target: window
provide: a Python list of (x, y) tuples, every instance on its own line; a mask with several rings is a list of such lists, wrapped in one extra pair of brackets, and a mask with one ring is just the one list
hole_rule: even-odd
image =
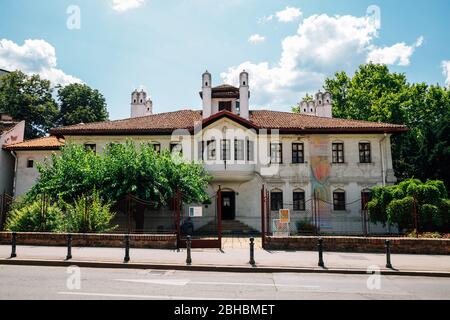
[(34, 160), (30, 159), (28, 159), (27, 162), (27, 168), (33, 168), (34, 166)]
[(231, 153), (230, 144), (230, 140), (221, 140), (221, 160), (227, 161), (225, 160), (231, 160)]
[(158, 153), (162, 152), (161, 151), (161, 144), (157, 143), (153, 143), (152, 145), (154, 149), (154, 151), (156, 151)]
[(89, 151), (90, 150), (94, 152), (95, 154), (96, 150), (96, 144), (86, 144), (84, 145), (85, 151)]
[(359, 143), (359, 151), (360, 163), (371, 163), (371, 147), (370, 143)]
[(238, 114), (240, 114), (240, 102), (238, 101), (236, 101), (235, 105), (237, 115)]
[(234, 146), (235, 160), (237, 161), (241, 161), (245, 160), (244, 157), (244, 149), (245, 141), (243, 140), (237, 140), (237, 138), (234, 142), (235, 145)]
[(335, 163), (344, 163), (344, 144), (342, 143), (333, 143), (332, 146), (332, 162)]
[(247, 160), (250, 161), (254, 161), (254, 142), (249, 140), (247, 140)]
[(346, 210), (345, 195), (345, 191), (335, 191), (333, 194), (333, 200), (334, 210), (337, 211), (344, 211)]
[(368, 189), (361, 191), (361, 209), (363, 210), (367, 210), (368, 208), (367, 209), (368, 201), (369, 203), (372, 199), (372, 198), (370, 190), (366, 190)]
[(271, 143), (270, 148), (270, 153), (271, 163), (274, 164), (281, 164), (282, 162), (282, 144), (280, 143)]
[(210, 160), (216, 160), (216, 142), (215, 140), (211, 140), (207, 142), (207, 154), (208, 152), (207, 159)]
[(232, 102), (230, 101), (219, 101), (219, 111), (221, 111), (226, 110), (231, 112), (232, 110)]
[(283, 193), (280, 191), (272, 191), (271, 194), (271, 210), (273, 211), (277, 211), (283, 208)]
[(293, 210), (298, 211), (305, 211), (305, 192), (301, 191), (294, 191), (293, 194)]
[(170, 151), (173, 153), (178, 153), (182, 154), (182, 144), (178, 142), (175, 142), (170, 144)]
[(304, 163), (304, 144), (302, 143), (293, 143), (292, 146), (292, 163), (296, 164), (303, 163)]

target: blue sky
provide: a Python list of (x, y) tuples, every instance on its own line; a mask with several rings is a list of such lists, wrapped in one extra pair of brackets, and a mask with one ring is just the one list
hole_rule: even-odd
[[(410, 1), (403, 0), (377, 1), (349, 0), (342, 1), (219, 0), (1, 0), (2, 18), (0, 22), (0, 68), (9, 69), (19, 68), (28, 73), (37, 72), (56, 83), (80, 81), (100, 90), (106, 97), (111, 120), (129, 117), (130, 94), (133, 89), (143, 87), (152, 96), (156, 113), (188, 108), (200, 109), (201, 103), (198, 93), (201, 85), (201, 74), (207, 69), (212, 73), (214, 86), (225, 81), (234, 84), (237, 74), (244, 68), (249, 71), (252, 96), (251, 107), (288, 111), (306, 92), (313, 93), (323, 86), (323, 79), (342, 69), (352, 73), (359, 64), (370, 61), (387, 63), (393, 71), (405, 72), (410, 82), (450, 83), (450, 42), (448, 37), (450, 4), (448, 0)], [(76, 26), (79, 9), (80, 28), (70, 29), (66, 25)]]

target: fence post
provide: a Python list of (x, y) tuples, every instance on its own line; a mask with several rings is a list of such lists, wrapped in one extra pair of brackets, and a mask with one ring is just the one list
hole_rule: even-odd
[(188, 235), (187, 238), (186, 242), (187, 254), (186, 264), (189, 265), (193, 264), (192, 263), (191, 252), (191, 236)]
[(72, 259), (72, 234), (68, 234), (67, 237), (67, 253), (66, 260), (68, 260)]
[(16, 250), (17, 237), (17, 233), (15, 232), (13, 232), (12, 235), (12, 239), (11, 243), (12, 247), (11, 256), (9, 257), (13, 258), (17, 257)]
[(126, 263), (130, 261), (130, 253), (129, 255), (130, 247), (130, 237), (127, 233), (127, 235), (125, 235), (125, 253), (124, 262)]
[(319, 259), (318, 266), (320, 267), (324, 267), (323, 254), (323, 240), (324, 239), (320, 238), (318, 240), (318, 245)]
[(393, 268), (391, 262), (391, 253), (390, 244), (390, 240), (385, 240), (386, 254), (386, 268), (394, 269)]
[(250, 238), (250, 259), (249, 264), (253, 266), (255, 266), (256, 265), (254, 257), (254, 238)]

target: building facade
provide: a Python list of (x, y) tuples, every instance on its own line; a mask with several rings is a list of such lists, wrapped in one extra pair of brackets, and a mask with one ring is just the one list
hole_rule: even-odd
[[(89, 124), (83, 124), (53, 129), (50, 137), (7, 146), (8, 150), (14, 151), (18, 158), (15, 177), (16, 185), (15, 195), (19, 196), (29, 190), (38, 177), (37, 170), (29, 163), (42, 160), (67, 142), (82, 144), (101, 153), (109, 143), (123, 143), (129, 139), (137, 143), (152, 143), (157, 150), (168, 149), (181, 153), (186, 161), (194, 161), (202, 163), (213, 178), (208, 190), (212, 196), (220, 189), (222, 193), (221, 204), (203, 204), (203, 216), (195, 219), (196, 228), (203, 228), (217, 218), (217, 206), (221, 207), (223, 221), (238, 221), (256, 230), (261, 230), (261, 188), (268, 190), (271, 215), (270, 222), (275, 230), (279, 209), (289, 209), (291, 219), (289, 229), (293, 234), (302, 223), (313, 224), (323, 232), (360, 234), (369, 227), (371, 231), (383, 233), (388, 230), (379, 225), (370, 225), (364, 221), (365, 204), (369, 198), (369, 190), (374, 186), (396, 183), (392, 162), (390, 135), (406, 131), (405, 126), (332, 118), (332, 100), (331, 94), (319, 92), (312, 103), (300, 103), (300, 113), (281, 112), (265, 110), (250, 110), (250, 85), (248, 72), (242, 71), (239, 88), (224, 84), (213, 88), (211, 73), (205, 72), (202, 77), (202, 89), (200, 93), (203, 107), (201, 111), (189, 110), (153, 114), (153, 106), (144, 93), (135, 91), (132, 95), (130, 119)], [(183, 209), (187, 215), (188, 206)]]

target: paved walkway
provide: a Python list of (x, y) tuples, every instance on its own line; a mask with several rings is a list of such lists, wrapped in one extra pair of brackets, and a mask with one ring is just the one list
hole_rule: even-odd
[[(295, 251), (275, 251), (255, 250), (255, 259), (258, 267), (317, 268), (318, 256), (317, 252)], [(192, 265), (217, 266), (249, 266), (249, 250), (244, 248), (226, 248), (222, 250), (214, 249), (192, 249)], [(384, 254), (341, 253), (333, 252), (324, 252), (324, 260), (326, 268), (341, 269), (366, 269), (372, 266), (376, 266), (385, 271), (386, 258)], [(413, 271), (450, 272), (450, 256), (426, 255), (407, 255), (393, 254), (391, 259), (394, 268), (401, 271)], [(186, 249), (178, 250), (136, 249), (131, 248), (130, 253), (132, 263), (155, 264), (185, 265), (186, 255)], [(96, 262), (122, 262), (124, 257), (124, 249), (116, 248), (72, 248), (73, 261)], [(17, 259), (50, 260), (64, 261), (67, 249), (62, 247), (17, 246)], [(10, 258), (11, 246), (0, 246), (0, 260)]]
[[(249, 245), (250, 237), (242, 236), (236, 236), (232, 237), (223, 237), (222, 240), (222, 248), (225, 249), (242, 249), (249, 248)], [(262, 241), (261, 237), (255, 237), (255, 242), (254, 240), (255, 245), (255, 249), (262, 249)]]

